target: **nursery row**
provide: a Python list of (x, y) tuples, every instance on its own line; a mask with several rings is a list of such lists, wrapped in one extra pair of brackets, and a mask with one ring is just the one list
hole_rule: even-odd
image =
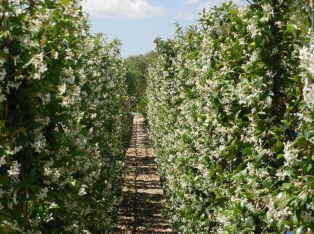
[(150, 125), (150, 132), (166, 193), (168, 215), (176, 228), (182, 233), (284, 233), (288, 231), (295, 233), (312, 233), (314, 229), (314, 158), (313, 154), (314, 142), (314, 87), (312, 78), (314, 74), (314, 43), (311, 39), (311, 10), (309, 1), (287, 0), (255, 0), (246, 6), (240, 8), (231, 2), (207, 9), (200, 13), (199, 24), (185, 29), (178, 26), (173, 39), (156, 39), (156, 61), (152, 63), (149, 73), (148, 102), (148, 117)]
[(122, 162), (125, 148), (126, 114), (124, 76), (125, 70), (119, 51), (120, 41), (109, 42), (102, 34), (90, 35), (90, 22), (82, 11), (79, 0), (46, 0), (42, 1), (24, 0), (2, 0), (0, 6), (0, 163), (0, 233), (110, 233), (110, 227), (114, 217), (116, 206), (120, 202), (119, 187), (122, 177)]

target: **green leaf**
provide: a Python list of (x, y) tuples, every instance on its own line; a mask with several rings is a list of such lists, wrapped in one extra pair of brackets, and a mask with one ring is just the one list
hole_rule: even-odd
[(282, 187), (286, 189), (291, 187), (293, 185), (290, 183), (284, 183), (283, 182)]
[(282, 142), (278, 139), (276, 143), (276, 145), (278, 148), (282, 148), (283, 146)]
[(239, 118), (236, 120), (237, 124), (237, 125), (241, 126), (243, 124), (243, 120), (240, 118)]
[(274, 184), (271, 183), (271, 182), (264, 180), (262, 183), (264, 187), (265, 188), (266, 188), (270, 191), (271, 191), (274, 185)]
[(39, 190), (37, 186), (31, 186), (32, 193), (36, 195), (37, 194), (39, 193)]
[(23, 219), (22, 214), (22, 212), (20, 208), (17, 207), (13, 209), (12, 212), (14, 219), (16, 219), (19, 223), (20, 224), (21, 224)]
[(281, 130), (283, 129), (275, 126), (273, 132), (278, 136), (280, 136), (281, 135), (283, 130)]
[(212, 96), (211, 99), (210, 98), (212, 104), (217, 108), (221, 106), (221, 104), (218, 96), (214, 95), (216, 96)]
[(8, 176), (5, 175), (1, 175), (0, 173), (0, 185), (2, 185), (6, 182), (8, 181)]
[(71, 0), (60, 0), (61, 4), (65, 6), (69, 5), (70, 1)]
[(265, 131), (265, 122), (263, 121), (258, 121), (257, 125), (257, 129), (262, 132)]
[(45, 114), (46, 115), (51, 115), (51, 113), (50, 109), (46, 108), (42, 108), (44, 109), (41, 109), (41, 113)]
[(294, 216), (293, 214), (293, 220), (294, 218), (296, 222), (300, 222), (301, 220), (302, 209), (297, 209), (295, 212)]
[(298, 137), (294, 143), (294, 145), (303, 144), (301, 143), (307, 142), (307, 141), (305, 137), (300, 137), (299, 139)]
[(271, 147), (271, 152), (279, 153), (281, 151), (278, 147), (274, 146), (275, 147)]
[(290, 127), (291, 123), (291, 121), (286, 120), (282, 120), (280, 121), (286, 125), (286, 126)]
[(31, 219), (35, 219), (37, 215), (38, 212), (37, 209), (35, 209), (31, 211), (29, 216)]
[(27, 130), (30, 131), (34, 130), (35, 129), (43, 126), (43, 124), (39, 122), (33, 122), (27, 126)]
[(72, 152), (72, 156), (82, 156), (86, 154), (86, 152), (78, 150), (76, 151), (73, 153)]
[(4, 154), (5, 156), (5, 150), (4, 149), (0, 147), (0, 156), (1, 158)]
[(252, 155), (252, 151), (251, 148), (245, 148), (244, 151), (246, 154), (251, 155)]
[(224, 203), (224, 202), (228, 201), (228, 198), (224, 196), (222, 197), (216, 198), (216, 201), (220, 203)]
[(256, 88), (260, 88), (260, 87), (263, 83), (263, 77), (260, 78), (256, 80), (258, 81), (255, 82), (255, 86)]
[(265, 154), (265, 152), (261, 152), (263, 153), (258, 154), (255, 158), (256, 163), (259, 163), (262, 159)]
[(300, 102), (298, 106), (299, 109), (302, 110), (306, 107), (308, 106), (308, 104), (304, 102)]
[(300, 88), (298, 87), (296, 87), (295, 91), (296, 89), (296, 96), (299, 97), (301, 93)]
[(282, 228), (283, 230), (284, 224), (284, 220), (280, 219), (277, 223), (276, 225), (278, 230), (279, 231), (283, 231)]
[(246, 219), (245, 224), (248, 228), (253, 228), (254, 224), (254, 220), (252, 216), (250, 216)]
[(8, 211), (3, 209), (0, 209), (0, 214), (1, 214), (7, 217), (12, 218), (13, 218), (12, 214)]
[(71, 42), (72, 46), (77, 44), (81, 42), (81, 40), (74, 40)]
[(17, 142), (19, 146), (24, 147), (26, 144), (28, 139), (27, 135), (23, 134), (19, 134), (19, 135), (16, 141), (17, 141)]
[(28, 176), (28, 183), (31, 184), (35, 181), (36, 171), (36, 170), (34, 167), (30, 172)]
[(186, 143), (188, 139), (188, 138), (187, 134), (183, 134), (182, 137), (183, 142), (185, 142)]
[(7, 37), (9, 35), (10, 31), (11, 30), (4, 30), (0, 32), (0, 38), (3, 37)]
[(284, 33), (284, 34), (288, 33), (292, 33), (298, 29), (297, 25), (293, 24), (288, 24), (287, 28)]
[(303, 225), (302, 226), (298, 228), (295, 232), (292, 233), (295, 234), (293, 233), (297, 234), (304, 234), (306, 231), (307, 227)]
[(214, 190), (214, 194), (215, 192), (216, 199), (219, 198), (223, 197), (219, 192), (218, 190)]
[(309, 131), (304, 128), (302, 129), (302, 133), (305, 139), (308, 140), (309, 135)]

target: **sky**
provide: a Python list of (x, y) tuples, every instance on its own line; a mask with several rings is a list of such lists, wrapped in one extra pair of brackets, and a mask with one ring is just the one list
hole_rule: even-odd
[[(83, 11), (89, 14), (89, 18), (92, 24), (92, 33), (102, 32), (111, 40), (117, 38), (122, 42), (121, 53), (122, 57), (126, 58), (133, 55), (146, 54), (154, 49), (154, 40), (158, 37), (164, 39), (173, 37), (175, 30), (174, 24), (177, 23), (184, 27), (191, 25), (196, 25), (199, 17), (198, 13), (204, 8), (209, 6), (220, 5), (225, 0), (87, 0), (82, 3)], [(248, 1), (242, 0), (232, 0), (240, 6), (246, 5)]]

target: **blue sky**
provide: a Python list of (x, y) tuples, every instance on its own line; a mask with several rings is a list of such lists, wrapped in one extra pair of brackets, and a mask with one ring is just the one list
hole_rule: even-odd
[[(83, 6), (83, 11), (87, 12), (92, 23), (92, 31), (96, 33), (101, 32), (105, 33), (110, 40), (117, 38), (122, 41), (121, 56), (126, 58), (132, 55), (144, 54), (154, 49), (154, 45), (153, 41), (158, 37), (165, 38), (172, 38), (175, 30), (174, 23), (178, 22), (182, 26), (197, 24), (198, 14), (204, 7), (219, 5), (224, 0), (88, 0), (82, 4)], [(239, 5), (246, 5), (248, 1), (242, 0), (233, 0)]]

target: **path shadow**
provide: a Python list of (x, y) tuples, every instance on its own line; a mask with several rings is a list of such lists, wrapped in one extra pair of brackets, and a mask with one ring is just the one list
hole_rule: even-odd
[(119, 207), (118, 221), (116, 227), (116, 234), (137, 234), (160, 233), (175, 233), (168, 222), (162, 215), (164, 201), (163, 190), (160, 183), (160, 178), (158, 174), (153, 150), (151, 146), (146, 126), (144, 123), (144, 119), (141, 115), (136, 115), (133, 120), (132, 138), (131, 143), (126, 155), (125, 169), (127, 172), (122, 192), (124, 198)]

